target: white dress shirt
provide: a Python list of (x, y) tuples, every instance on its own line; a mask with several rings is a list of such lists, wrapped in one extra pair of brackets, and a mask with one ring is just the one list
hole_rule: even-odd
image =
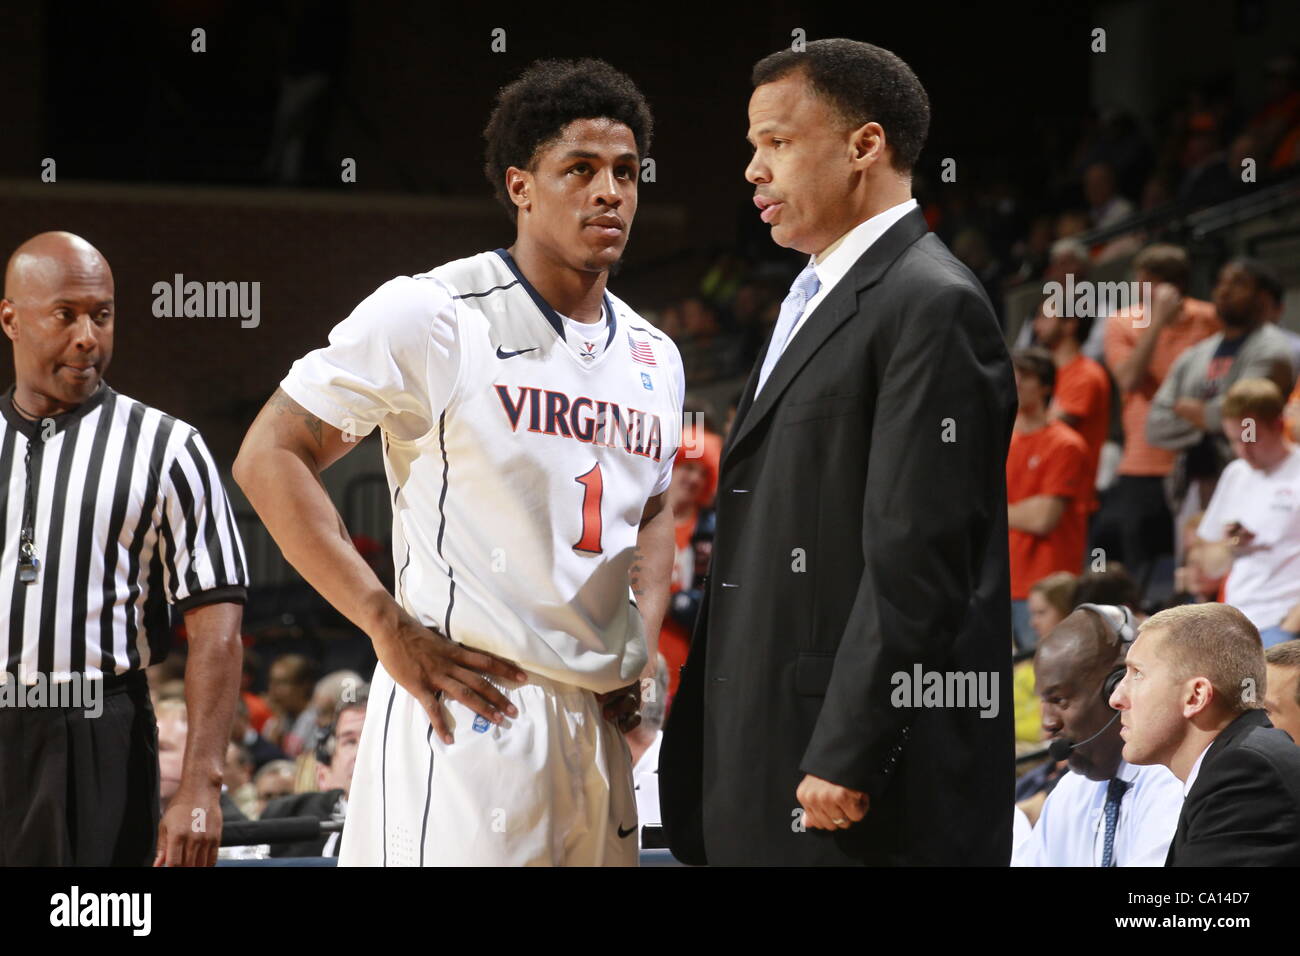
[[(1012, 866), (1100, 866), (1104, 847), (1104, 805), (1109, 781), (1092, 781), (1072, 771), (1062, 778), (1045, 802), (1031, 836), (1013, 851)], [(1115, 866), (1163, 866), (1175, 832), (1183, 801), (1182, 783), (1162, 765), (1136, 766), (1121, 761), (1116, 777), (1132, 784), (1121, 799), (1113, 846)]]
[(633, 776), (639, 827), (662, 825), (660, 809), (658, 777), (658, 763), (663, 733), (661, 729), (633, 767)]
[(802, 315), (789, 334), (782, 349), (787, 348), (810, 315), (871, 245), (899, 220), (918, 205), (916, 199), (908, 199), (860, 223), (830, 246), (829, 253), (824, 253), (820, 261), (813, 259), (813, 267), (820, 283), (819, 291), (806, 305)]
[(1198, 776), (1202, 763), (1209, 748), (1212, 744), (1212, 741), (1200, 754), (1190, 770), (1188, 777), (1184, 785), (1183, 791), (1184, 797), (1189, 793)]

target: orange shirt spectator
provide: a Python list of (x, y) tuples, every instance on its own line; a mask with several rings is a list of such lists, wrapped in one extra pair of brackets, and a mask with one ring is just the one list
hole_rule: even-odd
[(692, 629), (672, 612), (672, 596), (683, 590), (699, 586), (696, 576), (697, 558), (693, 542), (701, 509), (712, 506), (718, 482), (722, 442), (722, 437), (702, 429), (693, 429), (687, 426), (677, 455), (668, 501), (673, 510), (675, 521), (675, 560), (670, 585), (670, 609), (664, 618), (659, 637), (659, 650), (668, 665), (669, 684), (668, 700), (674, 696), (680, 680), (680, 671), (688, 656)]
[(1009, 505), (1041, 494), (1068, 499), (1062, 517), (1053, 530), (1045, 536), (1014, 529), (1008, 532), (1012, 600), (1026, 600), (1033, 584), (1052, 573), (1062, 571), (1078, 573), (1083, 563), (1085, 545), (1087, 509), (1092, 496), (1088, 475), (1089, 450), (1082, 437), (1063, 422), (1053, 421), (1032, 432), (1013, 432), (1007, 460), (1007, 491)]
[[(1179, 314), (1164, 328), (1159, 331), (1146, 372), (1137, 387), (1122, 393), (1122, 419), (1124, 434), (1124, 449), (1118, 469), (1120, 475), (1145, 476), (1165, 476), (1172, 470), (1176, 453), (1150, 445), (1146, 440), (1146, 423), (1153, 398), (1174, 362), (1187, 348), (1220, 331), (1222, 327), (1211, 303), (1184, 297)], [(1108, 319), (1105, 335), (1105, 360), (1112, 374), (1130, 357), (1147, 328), (1144, 323), (1142, 306), (1120, 311)]]
[(1092, 359), (1081, 354), (1057, 369), (1057, 377), (1051, 409), (1055, 414), (1070, 416), (1066, 423), (1077, 431), (1087, 446), (1087, 472), (1089, 484), (1090, 510), (1096, 507), (1095, 483), (1099, 459), (1109, 431), (1111, 394), (1109, 377), (1103, 367)]

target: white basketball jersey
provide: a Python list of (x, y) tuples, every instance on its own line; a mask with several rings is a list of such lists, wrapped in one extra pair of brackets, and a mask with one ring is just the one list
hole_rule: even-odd
[(460, 643), (501, 656), (550, 679), (604, 693), (636, 680), (648, 657), (643, 620), (631, 598), (628, 579), (646, 499), (667, 490), (680, 439), (684, 376), (675, 344), (611, 294), (604, 295), (605, 343), (594, 358), (590, 341), (566, 341), (565, 321), (542, 299), (503, 249), (452, 262), (419, 276), (395, 278), (375, 292), (330, 333), (330, 344), (298, 360), (280, 385), (295, 401), (335, 427), (359, 436), (381, 426), (394, 515), (393, 538), (397, 599), (409, 613)]

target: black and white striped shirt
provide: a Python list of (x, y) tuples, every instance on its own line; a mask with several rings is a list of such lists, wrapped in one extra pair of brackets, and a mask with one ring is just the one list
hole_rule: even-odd
[[(215, 601), (244, 603), (248, 581), (244, 552), (218, 471), (198, 431), (188, 424), (119, 393), (103, 382), (95, 394), (72, 412), (32, 422), (19, 415), (12, 405), (13, 386), (0, 399), (0, 651), (5, 664), (0, 680), (14, 674), (20, 683), (61, 682), (78, 673), (92, 677), (141, 669), (166, 657), (170, 634), (168, 603), (182, 611)], [(33, 580), (25, 584), (18, 571), (29, 475), (32, 494), (29, 528), (38, 563)]]

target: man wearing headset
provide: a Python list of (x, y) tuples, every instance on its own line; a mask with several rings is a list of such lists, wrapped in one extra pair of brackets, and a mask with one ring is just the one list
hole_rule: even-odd
[(1162, 765), (1134, 766), (1122, 760), (1123, 738), (1109, 698), (1125, 674), (1124, 659), (1137, 630), (1127, 607), (1082, 604), (1040, 642), (1034, 660), (1036, 690), (1041, 699), (1043, 729), (1052, 740), (1051, 757), (1055, 760), (1068, 759), (1069, 771), (1047, 798), (1033, 832), (1013, 851), (1012, 866), (1162, 866), (1175, 830), (1183, 801), (1182, 783)]
[[(271, 800), (259, 819), (263, 820), (311, 815), (323, 821), (342, 822), (345, 817), (360, 738), (368, 702), (368, 692), (364, 690), (353, 700), (340, 703), (333, 723), (318, 742), (316, 748), (317, 774), (317, 791), (290, 795)], [(314, 839), (292, 843), (272, 844), (270, 857), (337, 857), (341, 831), (322, 832)]]

